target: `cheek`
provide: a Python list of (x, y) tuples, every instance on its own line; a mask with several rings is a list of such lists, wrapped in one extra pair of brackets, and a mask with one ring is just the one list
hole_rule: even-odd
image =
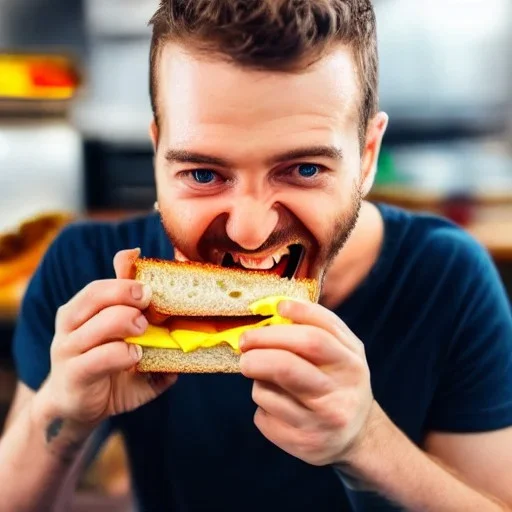
[(159, 194), (159, 208), (161, 212), (163, 220), (167, 227), (174, 233), (179, 234), (181, 239), (193, 244), (193, 240), (199, 238), (206, 229), (212, 220), (209, 210), (203, 205), (199, 204), (194, 206), (188, 201), (180, 201), (163, 193)]
[(323, 190), (297, 191), (290, 195), (280, 201), (306, 228), (314, 237), (321, 244), (328, 242), (325, 238), (332, 236), (332, 228), (343, 215), (353, 211), (353, 207), (355, 180), (337, 180)]
[(172, 183), (171, 179), (165, 172), (163, 167), (157, 164), (155, 172), (158, 205), (165, 228), (172, 233), (188, 245), (193, 243), (193, 238), (201, 235), (201, 227), (208, 222), (206, 218), (206, 208), (197, 202), (186, 200), (180, 197), (181, 192), (180, 187)]

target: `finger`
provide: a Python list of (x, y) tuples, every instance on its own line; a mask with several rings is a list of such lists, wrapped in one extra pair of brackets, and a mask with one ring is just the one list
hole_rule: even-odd
[(124, 279), (135, 279), (135, 268), (134, 264), (140, 255), (140, 248), (136, 248), (134, 249), (129, 249), (120, 251), (114, 256), (113, 263), (114, 268), (115, 272), (117, 278)]
[[(118, 278), (122, 278), (135, 279), (135, 268), (134, 264), (140, 255), (140, 248), (132, 249), (120, 251), (114, 256), (114, 269)], [(159, 325), (166, 321), (169, 315), (163, 315), (157, 312), (150, 304), (145, 312), (146, 317), (152, 325)]]
[(352, 360), (355, 356), (335, 338), (321, 328), (303, 325), (295, 325), (273, 325), (248, 331), (243, 334), (239, 342), (240, 350), (244, 352), (255, 349), (279, 349), (289, 351), (309, 361), (316, 366), (333, 365), (348, 358)]
[(266, 411), (262, 408), (258, 408), (254, 416), (254, 424), (267, 439), (283, 450), (289, 453), (293, 453), (293, 448), (297, 446), (297, 441), (298, 437), (296, 428), (279, 418)]
[(105, 280), (95, 281), (89, 284), (84, 288), (72, 299), (65, 305), (60, 308), (57, 315), (56, 324), (56, 331), (62, 333), (69, 333), (78, 328), (108, 306), (122, 305), (134, 307), (140, 310), (147, 308), (151, 298), (151, 288), (148, 286), (129, 279), (111, 279)]
[(354, 334), (342, 320), (336, 314), (319, 304), (307, 302), (284, 300), (278, 304), (278, 311), (280, 315), (292, 321), (294, 324), (315, 326), (330, 333), (350, 350), (359, 354), (364, 350), (364, 345)]
[(289, 393), (300, 402), (307, 406), (306, 401), (320, 397), (332, 391), (332, 382), (326, 374), (309, 362), (290, 352), (276, 349), (264, 349), (260, 350), (252, 350), (242, 354), (240, 361), (241, 371), (245, 377), (258, 381), (264, 381), (272, 383)]
[(133, 368), (140, 360), (142, 356), (142, 348), (137, 345), (127, 343), (123, 341), (115, 341), (98, 346), (76, 358), (73, 369), (75, 377), (80, 383), (87, 384), (93, 383), (104, 377), (126, 370)]
[(148, 323), (145, 317), (138, 309), (127, 306), (111, 306), (101, 311), (72, 333), (64, 340), (61, 348), (72, 354), (76, 354), (83, 353), (101, 344), (115, 340), (121, 340), (129, 337), (142, 335), (147, 329)]
[(326, 464), (325, 457), (322, 452), (325, 445), (325, 434), (316, 430), (299, 429), (287, 424), (277, 417), (260, 408), (255, 412), (254, 421), (255, 425), (266, 438), (284, 451), (311, 464), (322, 465)]
[(256, 405), (257, 405), (268, 413), (280, 419), (284, 422), (298, 428), (302, 426), (307, 422), (308, 416), (308, 412), (302, 404), (293, 397), (277, 386), (267, 382), (259, 381), (255, 381), (253, 385), (252, 398)]

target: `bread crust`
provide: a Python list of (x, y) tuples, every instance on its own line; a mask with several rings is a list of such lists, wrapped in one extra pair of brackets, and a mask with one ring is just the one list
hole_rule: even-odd
[(317, 281), (312, 279), (291, 279), (282, 278), (275, 274), (232, 268), (226, 268), (210, 264), (170, 261), (146, 258), (139, 258), (135, 263), (135, 279), (151, 286), (153, 292), (151, 308), (159, 314), (170, 316), (197, 316), (201, 317), (216, 316), (251, 316), (249, 305), (257, 300), (270, 296), (286, 296), (293, 299), (316, 302), (319, 294)]
[(184, 352), (178, 349), (155, 348), (151, 347), (143, 347), (143, 356), (136, 367), (139, 372), (182, 373), (240, 373), (240, 354), (236, 352), (227, 344), (224, 344), (209, 348), (200, 348), (191, 352)]

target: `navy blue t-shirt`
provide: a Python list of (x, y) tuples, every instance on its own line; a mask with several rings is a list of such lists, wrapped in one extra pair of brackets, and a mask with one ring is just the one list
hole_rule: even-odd
[[(365, 344), (375, 398), (396, 425), (414, 442), (420, 445), (426, 431), (479, 432), (512, 426), (512, 319), (510, 305), (496, 270), (487, 252), (463, 231), (444, 220), (428, 215), (414, 215), (390, 206), (378, 205), (384, 219), (385, 235), (382, 251), (370, 275), (335, 311)], [(176, 385), (156, 400), (135, 411), (112, 418), (110, 425), (124, 433), (127, 443), (135, 492), (141, 511), (194, 512), (204, 510), (257, 512), (285, 510), (327, 512), (374, 510), (385, 511), (396, 510), (383, 497), (347, 489), (331, 467), (313, 467), (281, 451), (263, 437), (253, 424), (254, 404), (251, 399), (251, 381), (241, 375), (181, 375)], [(36, 391), (50, 370), (49, 350), (54, 332), (56, 310), (92, 280), (114, 277), (112, 258), (121, 249), (140, 247), (144, 256), (172, 259), (173, 253), (156, 213), (118, 223), (80, 223), (65, 229), (48, 251), (31, 282), (23, 302), (14, 341), (14, 353), (20, 380)]]

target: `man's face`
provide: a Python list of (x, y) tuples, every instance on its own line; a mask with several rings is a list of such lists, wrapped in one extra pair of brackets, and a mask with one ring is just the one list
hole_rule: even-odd
[(175, 247), (177, 258), (264, 269), (298, 277), (321, 278), (326, 268), (343, 245), (355, 224), (361, 203), (366, 175), (361, 172), (358, 107), (360, 99), (356, 73), (350, 51), (340, 47), (305, 73), (264, 72), (245, 69), (219, 60), (207, 61), (168, 43), (160, 57), (158, 79), (159, 130), (153, 129), (158, 203), (164, 227)]

